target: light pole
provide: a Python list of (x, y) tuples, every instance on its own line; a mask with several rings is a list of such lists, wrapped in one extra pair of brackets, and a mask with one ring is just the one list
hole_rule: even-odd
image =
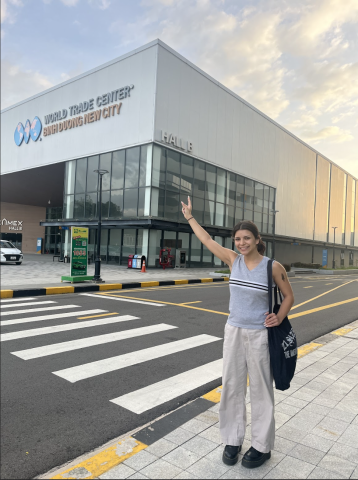
[(104, 174), (109, 173), (107, 170), (99, 169), (101, 170), (94, 170), (94, 173), (98, 173), (99, 179), (99, 190), (98, 213), (98, 221), (97, 244), (97, 249), (95, 263), (95, 274), (93, 278), (93, 282), (98, 283), (102, 283), (103, 281), (100, 276), (101, 257), (100, 256), (101, 231), (102, 197), (102, 178)]
[(272, 211), (274, 214), (273, 235), (273, 242), (272, 257), (274, 260), (275, 256), (275, 238), (276, 220), (276, 213), (280, 213), (279, 212), (278, 210), (272, 210)]
[(334, 229), (334, 240), (333, 255), (333, 269), (335, 269), (336, 268), (335, 263), (335, 234), (336, 228), (339, 228), (335, 226), (336, 227), (330, 227)]

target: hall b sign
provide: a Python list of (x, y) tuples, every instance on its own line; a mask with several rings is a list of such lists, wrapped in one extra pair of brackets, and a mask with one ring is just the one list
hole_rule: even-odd
[(192, 152), (193, 150), (193, 143), (187, 140), (184, 140), (176, 136), (171, 133), (167, 133), (166, 131), (162, 130), (161, 135), (161, 141), (170, 145), (178, 148), (188, 152)]

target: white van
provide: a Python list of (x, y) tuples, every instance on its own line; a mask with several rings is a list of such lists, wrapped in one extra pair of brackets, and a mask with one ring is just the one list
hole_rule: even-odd
[(23, 260), (23, 256), (22, 252), (18, 249), (9, 241), (5, 240), (1, 240), (1, 263), (14, 263), (17, 265), (21, 265), (21, 264)]

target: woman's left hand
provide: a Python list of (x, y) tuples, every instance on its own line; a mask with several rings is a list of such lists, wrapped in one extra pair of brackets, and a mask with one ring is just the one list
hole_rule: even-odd
[(280, 321), (276, 314), (272, 313), (270, 315), (268, 311), (264, 314), (266, 315), (266, 319), (264, 325), (268, 328), (278, 326), (283, 322), (281, 321)]

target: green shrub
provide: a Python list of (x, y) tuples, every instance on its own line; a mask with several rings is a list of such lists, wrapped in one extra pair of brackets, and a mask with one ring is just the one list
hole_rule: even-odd
[(287, 264), (283, 264), (284, 269), (285, 267), (286, 272), (290, 272), (291, 270), (291, 266)]
[(316, 263), (307, 263), (297, 262), (293, 264), (294, 267), (299, 268), (320, 269), (319, 268), (323, 267), (320, 264)]

